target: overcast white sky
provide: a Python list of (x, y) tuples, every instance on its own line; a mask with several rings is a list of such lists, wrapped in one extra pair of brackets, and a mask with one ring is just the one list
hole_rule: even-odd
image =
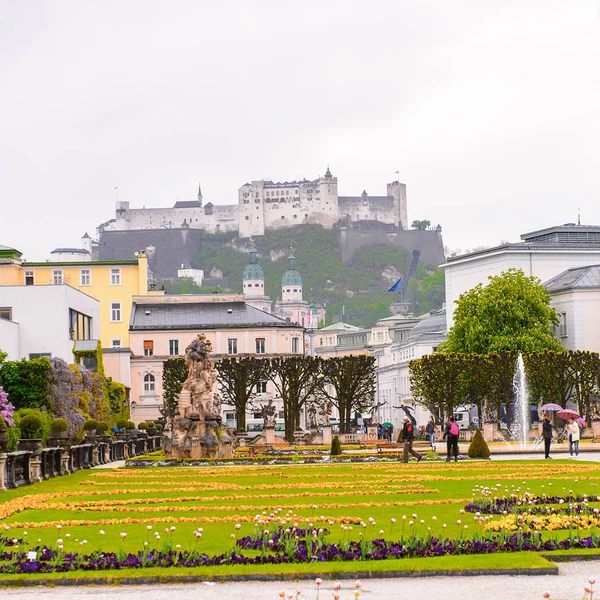
[(598, 0), (317, 0), (220, 0), (130, 0), (60, 1), (0, 0), (0, 244), (20, 248), (28, 260), (44, 260), (56, 246), (78, 246), (81, 235), (114, 216), (115, 186), (132, 207), (169, 206), (177, 199), (194, 199), (199, 181), (206, 201), (221, 204), (237, 203), (237, 189), (247, 180), (316, 178), (329, 164), (343, 195), (383, 195), (396, 170), (408, 187), (409, 220), (428, 219), (443, 226), (444, 244), (455, 249), (518, 240), (519, 233), (576, 220), (579, 205), (583, 223), (600, 225), (600, 106), (599, 7)]

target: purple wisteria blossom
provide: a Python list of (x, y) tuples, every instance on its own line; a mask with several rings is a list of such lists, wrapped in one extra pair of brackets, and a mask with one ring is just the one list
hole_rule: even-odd
[(15, 409), (13, 405), (8, 402), (8, 394), (4, 391), (2, 386), (0, 386), (0, 416), (2, 416), (7, 426), (10, 427), (14, 426), (14, 422), (13, 417)]

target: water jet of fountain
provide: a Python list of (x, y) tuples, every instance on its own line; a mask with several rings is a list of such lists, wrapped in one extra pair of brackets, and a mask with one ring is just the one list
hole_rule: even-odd
[(515, 406), (516, 410), (515, 421), (515, 438), (521, 449), (526, 450), (529, 432), (530, 406), (529, 392), (523, 358), (521, 352), (519, 352), (517, 360), (515, 373), (513, 381), (513, 387), (515, 394)]

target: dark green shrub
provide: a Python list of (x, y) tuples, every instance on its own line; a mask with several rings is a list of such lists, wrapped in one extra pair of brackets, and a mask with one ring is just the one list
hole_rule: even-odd
[(156, 423), (155, 428), (156, 426), (157, 431), (162, 432), (163, 430), (163, 425), (160, 423)]
[(58, 434), (62, 433), (67, 432), (69, 428), (68, 423), (65, 419), (61, 418), (57, 418), (52, 421), (50, 426), (52, 434)]
[(26, 415), (21, 419), (20, 424), (20, 429), (24, 439), (32, 439), (41, 438), (42, 434), (42, 420), (35, 414), (31, 413)]
[(134, 430), (136, 429), (135, 424), (131, 421), (127, 421), (126, 428), (128, 430)]
[(116, 427), (119, 429), (127, 429), (128, 425), (128, 421), (124, 419), (121, 419), (116, 422)]
[(83, 427), (84, 431), (90, 432), (95, 431), (97, 431), (98, 426), (98, 422), (92, 419), (88, 419), (84, 424)]
[(490, 451), (488, 446), (484, 439), (480, 429), (476, 429), (475, 434), (471, 442), (468, 450), (467, 455), (469, 458), (490, 459)]
[(16, 411), (14, 416), (15, 426), (8, 429), (9, 433), (14, 429), (19, 428), (19, 438), (26, 438), (20, 430), (21, 422), (24, 417), (31, 414), (36, 416), (41, 422), (41, 427), (37, 430), (36, 435), (32, 436), (32, 439), (41, 438), (43, 445), (46, 445), (48, 440), (51, 435), (51, 429), (50, 429), (52, 418), (48, 413), (36, 408), (23, 408)]
[(149, 428), (149, 424), (145, 422), (140, 422), (138, 425), (138, 430), (143, 431), (147, 430)]
[(96, 429), (97, 433), (101, 435), (105, 435), (109, 430), (110, 429), (110, 425), (108, 422), (104, 421), (98, 421), (96, 424)]
[(334, 436), (332, 440), (331, 450), (330, 455), (333, 456), (338, 456), (342, 455), (342, 451), (341, 444), (340, 440), (338, 436)]

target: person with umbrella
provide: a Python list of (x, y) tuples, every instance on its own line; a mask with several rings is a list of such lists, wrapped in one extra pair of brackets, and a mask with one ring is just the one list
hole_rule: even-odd
[(550, 448), (552, 440), (553, 434), (552, 425), (549, 414), (546, 412), (543, 417), (542, 430), (542, 434), (544, 439), (545, 455), (545, 459), (551, 459), (550, 452)]

